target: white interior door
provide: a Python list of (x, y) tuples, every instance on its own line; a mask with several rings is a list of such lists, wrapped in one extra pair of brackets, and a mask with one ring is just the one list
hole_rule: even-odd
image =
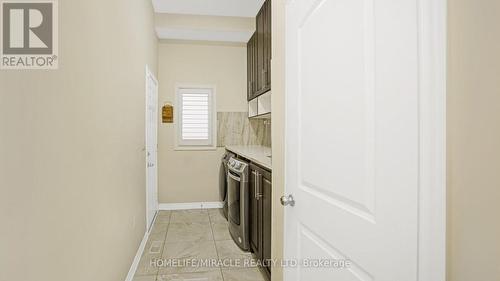
[(147, 208), (147, 223), (148, 231), (151, 227), (158, 209), (158, 186), (157, 163), (157, 139), (158, 117), (158, 83), (156, 79), (149, 69), (150, 68), (146, 68), (146, 196), (147, 200), (146, 204)]
[(348, 259), (351, 265), (344, 268), (300, 266), (285, 268), (285, 281), (349, 281), (353, 280), (404, 281), (417, 281), (418, 239), (419, 128), (417, 3), (413, 0), (290, 0), (286, 6), (286, 119), (286, 193), (293, 195), (296, 204), (285, 208), (285, 259)]

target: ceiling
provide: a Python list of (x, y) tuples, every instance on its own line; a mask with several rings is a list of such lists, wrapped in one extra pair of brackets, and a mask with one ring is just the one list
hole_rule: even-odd
[(181, 14), (200, 15), (223, 16), (242, 17), (255, 17), (260, 8), (265, 0), (152, 0), (154, 8), (156, 13), (164, 13)]

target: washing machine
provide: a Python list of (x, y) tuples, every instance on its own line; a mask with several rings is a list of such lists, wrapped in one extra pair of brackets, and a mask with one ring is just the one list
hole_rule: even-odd
[(228, 150), (222, 158), (220, 168), (219, 181), (220, 201), (223, 202), (223, 207), (221, 211), (224, 217), (227, 219), (228, 215), (227, 185), (228, 161), (233, 157), (236, 155), (230, 152)]

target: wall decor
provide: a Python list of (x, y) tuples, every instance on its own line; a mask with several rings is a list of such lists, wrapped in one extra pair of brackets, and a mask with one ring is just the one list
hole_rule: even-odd
[(173, 106), (170, 104), (165, 104), (162, 108), (162, 122), (165, 123), (173, 123)]

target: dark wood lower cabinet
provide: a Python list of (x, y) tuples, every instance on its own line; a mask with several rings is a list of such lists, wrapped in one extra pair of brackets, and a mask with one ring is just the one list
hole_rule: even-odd
[[(263, 245), (262, 249), (263, 255), (263, 261), (267, 261), (271, 261), (271, 238), (272, 216), (272, 180), (271, 173), (264, 171), (261, 176), (261, 181), (262, 189), (261, 187), (262, 197), (262, 211), (263, 221), (262, 225)], [(267, 265), (263, 268), (265, 268), (269, 278), (271, 273), (271, 268), (268, 262)]]
[(251, 163), (250, 168), (250, 230), (250, 247), (256, 259), (260, 261), (264, 265), (262, 268), (269, 280), (271, 275), (271, 268), (268, 261), (271, 259), (271, 238), (272, 216), (272, 176), (271, 172)]
[(250, 187), (249, 189), (250, 193), (249, 218), (250, 240), (250, 247), (252, 252), (258, 257), (262, 256), (262, 247), (261, 243), (262, 229), (261, 223), (260, 223), (262, 215), (261, 201), (257, 199), (256, 191), (258, 186), (257, 184), (258, 178), (258, 172), (255, 166), (251, 164), (250, 173)]

